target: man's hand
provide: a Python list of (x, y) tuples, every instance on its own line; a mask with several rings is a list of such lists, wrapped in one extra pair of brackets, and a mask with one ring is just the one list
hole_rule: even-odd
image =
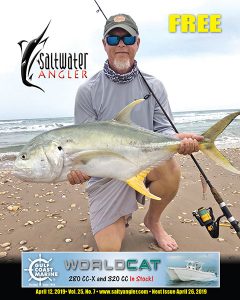
[(71, 185), (80, 184), (80, 183), (82, 184), (86, 181), (90, 179), (92, 177), (90, 177), (84, 173), (81, 172), (76, 170), (73, 170), (69, 173), (68, 173), (67, 177)]
[(199, 146), (198, 142), (202, 141), (204, 138), (203, 136), (197, 135), (193, 133), (180, 133), (175, 135), (177, 136), (180, 140), (181, 139), (180, 145), (178, 151), (179, 154), (187, 155), (193, 154), (191, 153), (195, 152), (199, 151)]

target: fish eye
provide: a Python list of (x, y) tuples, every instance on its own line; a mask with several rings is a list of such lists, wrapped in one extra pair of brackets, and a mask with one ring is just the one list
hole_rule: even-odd
[(61, 146), (59, 146), (57, 147), (59, 151), (63, 150)]
[(26, 154), (22, 154), (21, 157), (22, 160), (26, 160), (27, 157)]

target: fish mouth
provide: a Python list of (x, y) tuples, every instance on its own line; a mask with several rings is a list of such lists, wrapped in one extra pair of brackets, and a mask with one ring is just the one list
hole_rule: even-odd
[(26, 179), (30, 177), (29, 176), (31, 175), (31, 169), (29, 168), (21, 168), (21, 169), (15, 166), (15, 168), (13, 170), (12, 174), (17, 177), (22, 179)]

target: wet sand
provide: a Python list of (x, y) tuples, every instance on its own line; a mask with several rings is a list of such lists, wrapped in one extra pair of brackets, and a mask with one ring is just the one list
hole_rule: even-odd
[[(21, 251), (87, 251), (98, 251), (90, 228), (87, 193), (85, 191), (85, 185), (78, 185), (72, 186), (67, 182), (55, 184), (25, 183), (11, 175), (11, 170), (0, 170), (0, 262), (14, 262), (20, 260)], [(205, 228), (200, 226), (192, 215), (192, 211), (202, 207), (212, 207), (216, 218), (222, 213), (208, 188), (205, 201), (202, 197), (202, 187), (198, 171), (190, 157), (175, 155), (181, 165), (182, 177), (180, 188), (176, 197), (164, 212), (161, 219), (165, 230), (175, 238), (179, 246), (179, 252), (190, 251), (196, 252), (201, 251), (219, 251), (223, 260), (227, 262), (238, 260), (240, 252), (240, 242), (234, 230), (229, 227), (224, 217), (222, 220), (223, 226), (220, 227), (219, 239), (212, 239)], [(240, 220), (240, 175), (233, 174), (216, 165), (201, 153), (197, 153), (195, 156), (211, 181), (223, 198), (235, 218)], [(129, 226), (126, 230), (126, 237), (123, 243), (121, 251), (141, 252), (146, 251), (162, 251), (156, 244), (150, 232), (146, 231), (142, 223), (150, 201), (146, 201), (146, 206), (139, 205), (139, 209), (134, 214)], [(240, 149), (227, 149), (222, 151), (239, 170), (240, 168)]]

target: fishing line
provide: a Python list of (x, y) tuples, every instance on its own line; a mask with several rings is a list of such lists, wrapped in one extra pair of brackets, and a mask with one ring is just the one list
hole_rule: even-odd
[[(201, 174), (205, 180), (209, 187), (214, 198), (219, 205), (220, 209), (222, 210), (223, 214), (222, 216), (218, 217), (216, 222), (211, 208), (205, 209), (202, 207), (197, 210), (193, 211), (193, 216), (195, 216), (201, 226), (205, 226), (211, 237), (216, 238), (219, 236), (219, 222), (221, 217), (225, 216), (235, 230), (238, 237), (240, 240), (240, 228), (238, 224), (239, 223), (232, 215), (221, 196), (218, 192), (214, 187), (201, 167), (192, 153), (190, 156)], [(167, 119), (176, 133), (180, 133), (179, 132), (174, 124), (161, 104), (139, 69), (138, 70), (139, 73), (147, 87), (150, 93), (144, 97), (145, 101), (147, 99), (152, 95), (158, 104)], [(107, 18), (96, 0), (94, 1), (98, 7), (97, 14), (100, 10), (106, 20)]]

